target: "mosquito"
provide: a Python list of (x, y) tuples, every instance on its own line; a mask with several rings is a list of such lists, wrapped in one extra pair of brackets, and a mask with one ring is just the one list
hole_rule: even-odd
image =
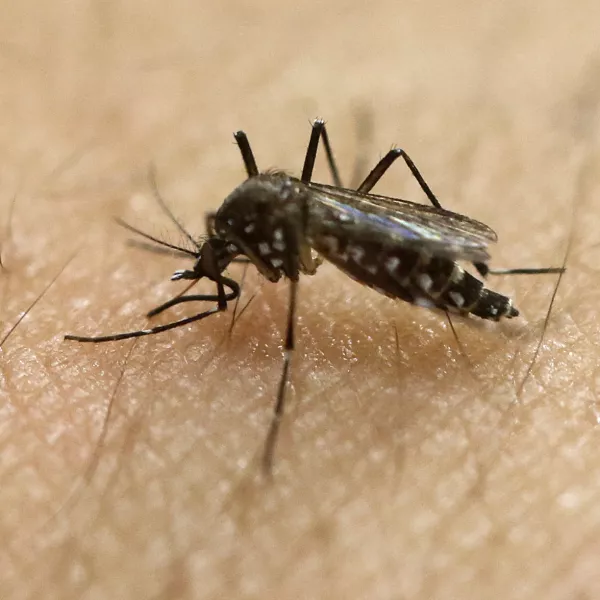
[[(295, 340), (296, 307), (300, 274), (314, 275), (323, 260), (329, 261), (351, 278), (389, 297), (425, 307), (496, 321), (520, 315), (509, 298), (486, 288), (483, 282), (459, 265), (459, 261), (472, 263), (483, 279), (489, 274), (522, 274), (563, 273), (563, 267), (490, 270), (488, 246), (497, 241), (497, 234), (485, 224), (443, 208), (409, 155), (402, 148), (393, 148), (384, 156), (356, 189), (343, 188), (324, 121), (317, 118), (313, 123), (300, 179), (281, 171), (259, 172), (247, 135), (242, 130), (234, 134), (248, 177), (224, 201), (219, 209), (206, 215), (207, 237), (202, 241), (194, 240), (163, 205), (172, 219), (194, 245), (194, 251), (170, 245), (125, 224), (131, 230), (156, 243), (195, 258), (193, 268), (175, 271), (170, 280), (198, 281), (204, 278), (216, 283), (216, 294), (180, 295), (151, 310), (147, 316), (152, 317), (175, 305), (190, 302), (209, 302), (217, 304), (195, 315), (166, 324), (135, 331), (92, 337), (68, 335), (64, 339), (82, 342), (108, 342), (156, 334), (202, 320), (226, 309), (240, 294), (240, 284), (223, 274), (233, 261), (251, 262), (270, 283), (285, 278), (290, 282), (282, 371), (270, 425), (264, 444), (263, 465), (265, 473), (271, 474), (279, 428), (284, 414), (286, 392)], [(373, 187), (398, 158), (402, 158), (433, 206), (370, 193)], [(334, 186), (311, 181), (319, 143), (323, 145)]]

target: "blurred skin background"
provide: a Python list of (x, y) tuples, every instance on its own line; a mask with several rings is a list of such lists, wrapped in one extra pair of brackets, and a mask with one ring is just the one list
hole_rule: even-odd
[[(597, 390), (600, 73), (597, 2), (375, 2), (128, 2), (66, 1), (3, 3), (0, 27), (0, 257), (0, 319), (5, 333), (45, 289), (44, 295), (2, 345), (0, 415), (0, 598), (544, 598), (566, 599), (599, 597), (600, 475)], [(250, 268), (244, 283), (244, 299), (254, 298), (228, 339), (229, 315), (139, 341), (87, 346), (62, 341), (64, 333), (100, 334), (146, 327), (145, 312), (182, 290), (168, 276), (191, 263), (128, 246), (128, 235), (111, 221), (115, 216), (174, 244), (182, 237), (156, 206), (148, 180), (149, 164), (155, 164), (159, 188), (174, 212), (195, 236), (204, 233), (204, 212), (215, 209), (245, 175), (231, 132), (246, 130), (261, 169), (280, 167), (298, 175), (314, 117), (324, 116), (345, 183), (356, 168), (363, 176), (394, 143), (408, 150), (444, 206), (487, 223), (500, 234), (492, 267), (560, 266), (572, 236), (565, 275), (530, 377), (518, 393), (542, 333), (556, 276), (490, 279), (490, 287), (513, 297), (523, 317), (497, 326), (455, 319), (459, 347), (444, 315), (393, 302), (351, 281), (328, 264), (300, 282), (297, 337), (288, 404), (271, 483), (260, 477), (260, 457), (281, 370), (288, 287), (266, 283)], [(427, 201), (403, 165), (394, 166), (375, 190), (415, 201)], [(157, 322), (192, 314), (194, 307), (181, 307)], [(321, 155), (315, 179), (330, 182)]]

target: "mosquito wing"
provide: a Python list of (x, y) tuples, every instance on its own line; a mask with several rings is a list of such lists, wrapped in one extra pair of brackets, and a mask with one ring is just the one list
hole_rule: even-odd
[(453, 212), (404, 200), (372, 194), (365, 194), (352, 190), (316, 183), (305, 184), (310, 190), (311, 205), (310, 210), (313, 235), (334, 236), (342, 235), (359, 243), (366, 240), (377, 241), (391, 245), (395, 244), (417, 250), (427, 250), (433, 255), (451, 259), (486, 263), (490, 257), (487, 251), (489, 244), (497, 241), (497, 234), (485, 224)]

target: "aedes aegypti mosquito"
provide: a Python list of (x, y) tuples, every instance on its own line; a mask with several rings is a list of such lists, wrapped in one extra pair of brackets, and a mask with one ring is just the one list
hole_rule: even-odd
[[(197, 281), (205, 277), (216, 284), (216, 294), (178, 296), (150, 311), (148, 317), (154, 316), (175, 305), (187, 302), (216, 302), (216, 306), (190, 317), (144, 330), (94, 337), (67, 335), (65, 339), (83, 342), (107, 342), (155, 334), (198, 321), (224, 310), (240, 295), (240, 284), (222, 274), (234, 260), (250, 261), (266, 279), (274, 283), (284, 277), (291, 281), (284, 350), (284, 362), (271, 424), (265, 442), (263, 465), (267, 473), (271, 470), (277, 434), (284, 410), (285, 391), (294, 347), (294, 330), (299, 274), (313, 275), (324, 258), (354, 279), (389, 297), (424, 306), (495, 321), (519, 315), (509, 298), (486, 288), (481, 281), (463, 269), (457, 261), (471, 262), (482, 278), (489, 274), (521, 274), (562, 273), (564, 268), (539, 268), (490, 271), (488, 245), (498, 240), (495, 232), (483, 223), (444, 209), (409, 156), (400, 147), (390, 150), (355, 190), (342, 187), (324, 121), (318, 118), (313, 124), (300, 180), (280, 171), (259, 172), (246, 134), (242, 130), (234, 134), (242, 156), (248, 178), (231, 193), (216, 212), (206, 215), (207, 238), (202, 242), (195, 241), (172, 216), (175, 223), (195, 246), (194, 251), (168, 244), (123, 223), (130, 230), (154, 242), (193, 257), (196, 261), (192, 269), (176, 271), (170, 279)], [(399, 156), (403, 159), (432, 205), (428, 206), (369, 192)], [(334, 186), (311, 182), (319, 141), (323, 143)]]

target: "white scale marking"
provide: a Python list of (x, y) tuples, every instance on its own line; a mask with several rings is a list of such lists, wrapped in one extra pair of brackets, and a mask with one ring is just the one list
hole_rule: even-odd
[(365, 251), (362, 247), (358, 246), (350, 246), (348, 249), (349, 254), (351, 255), (354, 261), (358, 264), (360, 264), (365, 255)]
[(452, 300), (456, 306), (457, 308), (461, 308), (464, 306), (465, 300), (462, 294), (461, 294), (457, 292), (449, 292), (449, 296)]
[(399, 258), (394, 256), (389, 258), (386, 262), (386, 269), (388, 273), (393, 274), (396, 270), (398, 266), (400, 266), (401, 262)]
[(430, 309), (436, 308), (434, 303), (429, 299), (424, 297), (419, 297), (414, 300), (414, 304), (418, 306)]
[(427, 274), (423, 273), (419, 275), (417, 279), (418, 283), (422, 290), (428, 293), (433, 285), (433, 281), (431, 277)]

